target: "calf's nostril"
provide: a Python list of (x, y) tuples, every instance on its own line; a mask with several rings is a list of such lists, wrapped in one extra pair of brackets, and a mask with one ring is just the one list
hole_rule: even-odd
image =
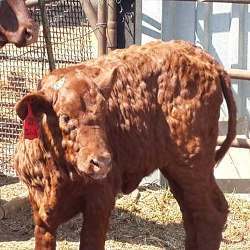
[(111, 158), (106, 158), (108, 157), (99, 156), (101, 157), (95, 158), (90, 160), (90, 164), (91, 164), (100, 168), (100, 167), (105, 166), (110, 166), (111, 164)]
[(98, 167), (100, 166), (100, 164), (98, 160), (96, 159), (91, 159), (90, 163)]

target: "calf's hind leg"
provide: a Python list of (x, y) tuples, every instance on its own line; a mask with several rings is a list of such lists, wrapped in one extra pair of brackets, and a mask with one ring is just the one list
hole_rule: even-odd
[(196, 231), (194, 226), (192, 217), (190, 211), (189, 211), (187, 206), (185, 206), (184, 201), (184, 194), (183, 190), (179, 184), (168, 175), (166, 170), (162, 168), (161, 172), (168, 181), (168, 184), (173, 195), (177, 201), (180, 207), (180, 209), (182, 213), (185, 231), (186, 232), (185, 247), (186, 250), (195, 250), (199, 248), (197, 248), (196, 235)]
[(213, 174), (213, 164), (207, 164), (197, 165), (192, 168), (189, 168), (185, 166), (175, 166), (175, 168), (171, 167), (166, 174), (166, 170), (162, 170), (162, 173), (170, 180), (170, 184), (172, 191), (180, 206), (183, 215), (184, 225), (186, 232), (186, 249), (193, 250), (218, 250), (221, 242), (223, 229), (228, 213), (228, 206), (224, 196), (216, 184)]

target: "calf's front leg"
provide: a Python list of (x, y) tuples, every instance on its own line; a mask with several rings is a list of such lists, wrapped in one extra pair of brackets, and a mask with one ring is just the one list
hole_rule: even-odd
[(35, 228), (35, 250), (55, 250), (56, 248), (56, 233), (55, 231), (51, 231), (42, 226), (36, 225)]
[(114, 197), (110, 197), (106, 199), (102, 196), (101, 198), (97, 196), (92, 196), (92, 201), (88, 201), (85, 206), (83, 210), (83, 224), (80, 237), (80, 250), (105, 250), (105, 244), (106, 234), (108, 229), (109, 219), (111, 212), (114, 206)]
[(84, 220), (80, 238), (80, 250), (104, 250), (105, 248), (105, 243), (106, 235), (108, 228), (108, 224), (111, 210), (106, 210), (101, 213), (100, 211), (85, 212), (84, 216)]

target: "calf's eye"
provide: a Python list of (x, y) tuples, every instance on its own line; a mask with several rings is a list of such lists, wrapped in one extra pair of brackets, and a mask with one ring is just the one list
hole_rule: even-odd
[(67, 115), (63, 114), (59, 116), (59, 126), (65, 133), (69, 133), (69, 129), (68, 122), (70, 121), (70, 117)]
[(69, 122), (70, 118), (69, 116), (65, 114), (61, 114), (59, 118), (61, 120), (59, 121), (65, 124)]

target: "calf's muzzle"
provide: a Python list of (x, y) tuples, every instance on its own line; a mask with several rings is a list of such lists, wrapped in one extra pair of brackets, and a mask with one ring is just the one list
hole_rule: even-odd
[(107, 152), (100, 154), (92, 154), (88, 156), (87, 157), (85, 161), (83, 161), (81, 156), (83, 150), (80, 150), (79, 154), (81, 155), (78, 158), (77, 163), (78, 170), (82, 172), (93, 179), (102, 179), (106, 178), (112, 167), (112, 159), (111, 155)]

